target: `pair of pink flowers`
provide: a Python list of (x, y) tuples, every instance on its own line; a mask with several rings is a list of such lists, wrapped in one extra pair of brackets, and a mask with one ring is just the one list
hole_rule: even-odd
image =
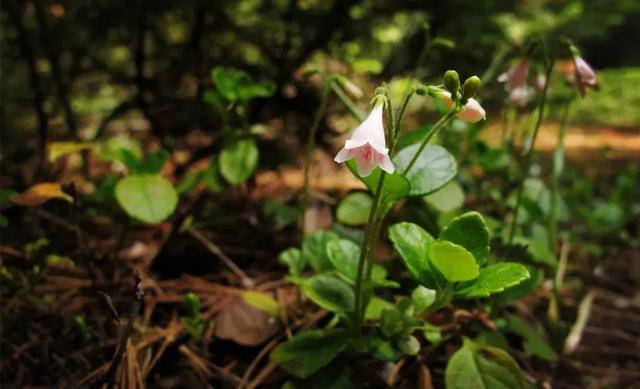
[[(507, 71), (503, 73), (498, 77), (498, 82), (505, 82), (505, 89), (509, 96), (509, 100), (516, 105), (523, 106), (533, 99), (535, 93), (535, 89), (528, 85), (527, 82), (529, 71), (529, 66), (527, 58), (522, 58)], [(589, 64), (575, 52), (572, 59), (573, 69), (573, 73), (571, 81), (575, 83), (581, 97), (585, 97), (587, 88), (598, 90), (598, 86), (596, 74)], [(540, 90), (547, 81), (543, 76), (539, 76), (537, 84)]]
[[(369, 115), (355, 130), (349, 139), (345, 142), (345, 146), (338, 152), (334, 159), (338, 163), (342, 163), (354, 158), (358, 170), (358, 174), (362, 177), (369, 176), (377, 166), (386, 172), (390, 174), (394, 173), (395, 167), (389, 155), (389, 150), (386, 146), (385, 133), (383, 122), (383, 102), (378, 102)], [(475, 99), (469, 98), (461, 111), (457, 115), (459, 119), (474, 123), (485, 118), (486, 114), (485, 111)], [(438, 96), (449, 108), (453, 108), (453, 103), (450, 92), (445, 91), (439, 91)]]

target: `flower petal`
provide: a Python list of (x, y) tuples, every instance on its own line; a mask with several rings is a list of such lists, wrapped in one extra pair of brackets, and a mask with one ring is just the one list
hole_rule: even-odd
[(334, 161), (338, 163), (342, 163), (353, 158), (353, 156), (351, 150), (350, 150), (345, 147), (338, 152), (334, 159)]
[(380, 160), (379, 165), (381, 169), (390, 174), (393, 174), (395, 171), (395, 167), (393, 163), (388, 155), (382, 155)]

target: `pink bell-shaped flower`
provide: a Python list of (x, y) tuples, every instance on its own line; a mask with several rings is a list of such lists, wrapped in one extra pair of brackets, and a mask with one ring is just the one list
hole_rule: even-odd
[(521, 86), (525, 85), (528, 77), (529, 68), (527, 59), (522, 58), (506, 72), (499, 75), (497, 81), (505, 83), (505, 90), (510, 91)]
[[(486, 118), (486, 111), (482, 107), (478, 101), (472, 98), (469, 98), (463, 108), (462, 111), (457, 114), (457, 117), (462, 120), (472, 123), (475, 123)], [(441, 99), (449, 109), (453, 107), (453, 103), (450, 92), (446, 91), (443, 91), (439, 93)]]
[(344, 148), (339, 151), (334, 159), (338, 164), (354, 158), (359, 176), (366, 177), (378, 166), (383, 170), (390, 174), (394, 172), (395, 168), (388, 154), (389, 150), (386, 146), (385, 135), (383, 123), (383, 104), (378, 103), (374, 108), (366, 119), (355, 130), (351, 136), (345, 143)]
[(522, 106), (526, 105), (533, 97), (533, 90), (526, 85), (529, 72), (528, 59), (522, 58), (507, 71), (501, 74), (497, 80), (505, 83), (505, 89), (508, 93), (509, 99), (514, 104)]
[(586, 94), (586, 89), (590, 88), (594, 90), (598, 90), (599, 88), (595, 72), (587, 62), (583, 58), (578, 55), (573, 56), (574, 68), (574, 74), (576, 85), (581, 96), (584, 98)]

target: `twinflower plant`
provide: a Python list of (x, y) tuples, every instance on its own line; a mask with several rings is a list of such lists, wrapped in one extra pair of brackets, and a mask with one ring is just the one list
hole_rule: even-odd
[[(341, 234), (331, 231), (317, 231), (304, 237), (301, 248), (288, 248), (278, 259), (289, 268), (288, 280), (299, 286), (308, 299), (331, 314), (332, 318), (322, 328), (298, 333), (272, 350), (271, 358), (291, 375), (290, 386), (307, 385), (322, 377), (324, 387), (331, 387), (339, 381), (343, 384), (355, 381), (355, 373), (347, 361), (358, 354), (358, 362), (369, 359), (390, 362), (417, 354), (428, 345), (423, 339), (434, 345), (442, 341), (438, 328), (426, 320), (429, 315), (447, 307), (455, 300), (481, 299), (499, 293), (529, 278), (528, 270), (519, 263), (497, 262), (491, 255), (489, 230), (482, 215), (472, 210), (453, 219), (435, 236), (417, 224), (401, 220), (385, 229), (386, 216), (399, 208), (401, 200), (428, 195), (437, 191), (455, 177), (457, 170), (455, 158), (443, 147), (430, 144), (435, 135), (455, 118), (471, 122), (483, 120), (487, 114), (477, 99), (481, 84), (479, 77), (470, 77), (461, 85), (457, 71), (447, 71), (442, 85), (417, 85), (408, 91), (395, 111), (386, 84), (377, 88), (371, 103), (371, 112), (353, 132), (335, 158), (336, 162), (345, 164), (367, 187), (370, 194), (356, 199), (369, 212), (362, 235)], [(516, 363), (502, 350), (499, 359), (486, 359), (498, 351), (478, 345), (467, 339), (463, 348), (451, 359), (457, 361), (446, 368), (450, 388), (462, 388), (463, 382), (454, 378), (461, 372), (469, 370), (466, 357), (482, 359), (502, 373), (492, 376), (507, 387), (523, 387), (522, 379)], [(449, 110), (414, 143), (396, 149), (406, 107), (414, 96), (431, 97), (444, 102)], [(412, 281), (407, 281), (404, 274), (391, 273), (376, 260), (377, 246), (386, 234)], [(412, 291), (406, 295), (399, 292), (402, 280), (412, 284)], [(485, 372), (476, 370), (474, 378), (483, 381)]]

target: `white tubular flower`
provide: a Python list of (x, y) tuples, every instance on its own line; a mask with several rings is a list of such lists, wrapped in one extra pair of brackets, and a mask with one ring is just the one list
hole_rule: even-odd
[(365, 177), (369, 175), (378, 165), (383, 170), (390, 174), (394, 172), (395, 168), (388, 154), (389, 150), (386, 146), (385, 135), (383, 124), (383, 104), (379, 103), (374, 108), (366, 119), (355, 130), (351, 136), (346, 142), (344, 148), (339, 151), (334, 159), (338, 164), (354, 158), (360, 176)]
[[(463, 108), (462, 111), (457, 114), (457, 117), (462, 120), (472, 123), (475, 123), (486, 118), (486, 112), (477, 100), (469, 98)], [(447, 91), (443, 91), (439, 93), (439, 96), (448, 108), (453, 108), (453, 102), (451, 98), (451, 94)]]

